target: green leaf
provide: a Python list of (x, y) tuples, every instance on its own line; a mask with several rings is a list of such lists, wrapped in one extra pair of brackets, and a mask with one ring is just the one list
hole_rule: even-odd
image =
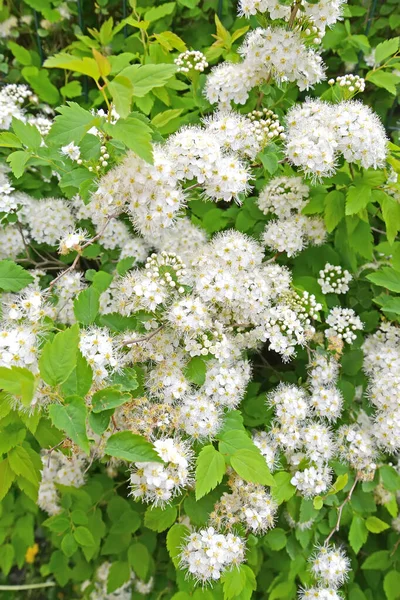
[(122, 405), (127, 402), (132, 398), (129, 394), (123, 394), (120, 390), (111, 387), (100, 390), (93, 394), (92, 401), (92, 409), (94, 413), (98, 413), (112, 409)]
[(270, 531), (265, 535), (264, 540), (272, 551), (279, 551), (285, 547), (287, 542), (287, 538), (284, 530), (279, 528), (275, 528)]
[(7, 576), (10, 571), (13, 564), (15, 555), (15, 551), (13, 545), (8, 543), (3, 545), (2, 546), (0, 554), (0, 566), (5, 576)]
[(60, 88), (60, 92), (64, 97), (69, 98), (73, 98), (81, 95), (82, 93), (82, 86), (80, 82), (78, 81), (73, 81), (69, 82)]
[(185, 540), (188, 536), (190, 532), (188, 528), (184, 525), (180, 524), (174, 524), (171, 528), (167, 533), (166, 542), (167, 549), (172, 561), (176, 568), (179, 566), (180, 560), (180, 556), (181, 550)]
[(371, 199), (371, 187), (367, 185), (357, 185), (356, 187), (352, 186), (350, 187), (346, 197), (346, 202), (345, 215), (351, 215), (356, 214), (367, 206)]
[(37, 127), (28, 123), (24, 123), (20, 120), (16, 118), (12, 118), (12, 125), (14, 132), (17, 136), (24, 146), (31, 150), (37, 150), (40, 146), (42, 142), (42, 137)]
[(27, 49), (20, 45), (12, 41), (8, 41), (7, 45), (18, 62), (25, 66), (32, 64), (32, 58), (30, 53)]
[(35, 387), (35, 378), (32, 372), (25, 368), (19, 367), (5, 368), (7, 367), (0, 367), (0, 388), (8, 392), (20, 400), (24, 406), (29, 406), (33, 398)]
[(171, 527), (174, 523), (176, 519), (177, 515), (177, 511), (176, 507), (172, 506), (166, 506), (165, 508), (157, 507), (150, 507), (146, 510), (144, 518), (144, 523), (146, 527), (152, 530), (157, 532), (161, 532)]
[(79, 58), (64, 52), (62, 52), (54, 56), (50, 57), (45, 61), (43, 66), (47, 68), (59, 68), (74, 71), (91, 77), (97, 81), (100, 77), (100, 71), (96, 61), (94, 58), (88, 57)]
[(108, 574), (107, 583), (107, 594), (110, 594), (122, 586), (131, 579), (131, 575), (129, 566), (128, 562), (121, 561), (117, 561), (112, 563)]
[(388, 600), (398, 600), (400, 596), (400, 572), (397, 570), (393, 570), (386, 574), (384, 579), (383, 586), (387, 599)]
[(45, 345), (39, 360), (40, 375), (46, 383), (52, 386), (58, 385), (66, 381), (76, 367), (79, 336), (79, 326), (76, 324), (71, 327), (57, 334), (52, 341), (48, 341)]
[(367, 518), (366, 522), (366, 526), (369, 532), (377, 534), (382, 532), (390, 527), (390, 525), (378, 518), (374, 516), (371, 516)]
[(393, 492), (397, 492), (400, 488), (400, 476), (398, 472), (397, 472), (395, 468), (389, 465), (382, 465), (379, 470), (380, 476), (384, 485), (386, 489)]
[(130, 149), (147, 162), (152, 163), (153, 159), (153, 149), (151, 141), (152, 131), (143, 121), (133, 117), (129, 117), (126, 119), (119, 119), (115, 124), (105, 123), (103, 127), (106, 134), (122, 142)]
[(230, 461), (232, 467), (238, 474), (241, 477), (247, 481), (264, 485), (275, 486), (275, 481), (268, 468), (263, 456), (249, 449), (245, 448), (236, 451), (231, 457)]
[(71, 557), (76, 551), (78, 549), (78, 545), (73, 535), (73, 534), (68, 532), (65, 536), (63, 536), (61, 543), (61, 548), (63, 552), (67, 557)]
[(212, 490), (221, 482), (226, 470), (225, 460), (222, 454), (218, 451), (211, 444), (204, 447), (201, 451), (197, 459), (196, 466), (196, 486), (195, 490), (196, 494), (196, 500), (198, 500)]
[(0, 132), (0, 147), (18, 148), (22, 148), (22, 145), (17, 136), (10, 132), (5, 131), (7, 132)]
[(10, 260), (0, 260), (0, 290), (7, 292), (18, 292), (33, 282), (34, 280), (30, 273), (22, 268), (21, 266)]
[(65, 399), (65, 405), (55, 404), (50, 405), (49, 410), (50, 417), (55, 427), (65, 432), (68, 437), (79, 446), (83, 449), (86, 454), (89, 454), (89, 442), (86, 431), (86, 423), (87, 409), (84, 401), (76, 395)]
[(55, 117), (53, 125), (46, 139), (50, 142), (60, 146), (65, 145), (71, 142), (79, 143), (83, 137), (88, 131), (99, 120), (94, 115), (74, 102), (67, 102), (67, 104), (57, 109), (60, 115)]
[(230, 600), (235, 597), (240, 595), (246, 589), (251, 593), (257, 587), (254, 573), (251, 568), (246, 565), (241, 565), (228, 571), (222, 577), (224, 596), (224, 600)]
[(346, 472), (345, 474), (339, 475), (336, 480), (331, 489), (329, 490), (327, 495), (333, 495), (344, 489), (348, 482), (348, 475)]
[(143, 97), (150, 91), (155, 88), (164, 86), (174, 75), (176, 73), (177, 67), (172, 64), (148, 64), (146, 65), (132, 65), (127, 67), (121, 71), (120, 75), (128, 78), (133, 85), (133, 91), (134, 97)]
[(217, 436), (221, 440), (219, 444), (219, 450), (222, 454), (226, 455), (230, 455), (234, 454), (237, 450), (241, 449), (246, 448), (252, 451), (257, 452), (258, 450), (251, 439), (244, 430), (238, 429), (230, 429)]
[(193, 383), (200, 386), (204, 384), (205, 380), (207, 367), (205, 362), (200, 356), (195, 356), (190, 360), (185, 369), (185, 375), (188, 380)]
[(324, 219), (327, 230), (330, 234), (334, 230), (340, 221), (344, 218), (345, 214), (345, 197), (343, 193), (339, 191), (335, 190), (330, 192), (326, 195), (325, 202), (325, 210)]
[(150, 565), (150, 555), (147, 548), (144, 544), (138, 542), (131, 545), (128, 550), (128, 558), (130, 566), (132, 567), (136, 574), (140, 579), (145, 580), (147, 577)]
[(381, 205), (382, 213), (386, 228), (387, 236), (389, 243), (392, 245), (400, 228), (400, 205), (393, 197), (381, 190), (373, 190), (373, 199), (378, 201)]
[(27, 161), (31, 158), (31, 152), (21, 151), (19, 150), (12, 153), (8, 156), (6, 160), (10, 164), (12, 171), (14, 175), (17, 179), (21, 177), (24, 173)]
[(76, 366), (66, 380), (61, 385), (62, 392), (66, 396), (79, 395), (77, 396), (84, 397), (88, 393), (92, 385), (93, 373), (91, 368), (86, 359), (78, 349), (77, 356)]
[(138, 388), (139, 384), (137, 379), (137, 375), (135, 369), (131, 367), (126, 367), (112, 374), (109, 380), (111, 385), (119, 387), (123, 391), (133, 391)]
[(34, 66), (27, 66), (22, 69), (22, 75), (30, 85), (35, 93), (39, 96), (41, 100), (50, 104), (57, 104), (59, 100), (59, 92), (55, 85), (52, 84), (49, 78), (49, 73), (44, 69), (40, 69)]
[(370, 71), (367, 75), (366, 79), (374, 84), (379, 87), (387, 90), (390, 94), (396, 95), (397, 91), (396, 86), (400, 81), (400, 77), (396, 75), (392, 72), (388, 72), (381, 70), (377, 71)]
[(74, 301), (74, 308), (73, 308), (75, 316), (78, 322), (86, 326), (92, 324), (95, 320), (100, 308), (100, 292), (92, 286), (80, 292)]
[(105, 448), (104, 453), (114, 457), (134, 462), (141, 462), (145, 461), (152, 462), (163, 462), (154, 449), (153, 445), (147, 441), (144, 437), (127, 431), (123, 431), (114, 434), (108, 438)]
[(365, 521), (362, 517), (358, 515), (354, 515), (352, 521), (349, 532), (349, 543), (356, 555), (367, 540), (368, 536), (368, 530), (366, 526)]
[(127, 77), (118, 74), (108, 85), (108, 88), (112, 96), (114, 105), (117, 112), (124, 120), (130, 113), (134, 89), (131, 80)]
[(175, 2), (168, 2), (159, 6), (155, 6), (146, 11), (144, 15), (144, 20), (152, 22), (163, 18), (168, 15), (172, 14), (175, 8), (176, 4)]
[(274, 473), (275, 486), (271, 488), (271, 493), (274, 499), (277, 503), (279, 505), (288, 500), (296, 493), (296, 489), (291, 483), (292, 478), (291, 474), (284, 471)]
[(377, 271), (366, 276), (366, 278), (374, 284), (388, 289), (389, 290), (395, 292), (400, 293), (400, 272), (393, 269), (389, 267), (383, 267)]
[(378, 551), (373, 553), (369, 555), (363, 563), (361, 567), (364, 570), (384, 570), (390, 567), (391, 563), (389, 551), (385, 550), (381, 550), (383, 551)]
[(16, 475), (24, 477), (36, 487), (39, 487), (39, 470), (35, 468), (35, 466), (27, 450), (21, 446), (17, 446), (10, 451), (8, 455), (9, 465)]
[(82, 526), (78, 526), (75, 530), (74, 533), (74, 537), (77, 543), (82, 546), (96, 546), (95, 541), (92, 534), (88, 528)]
[(394, 54), (398, 51), (400, 38), (396, 37), (391, 39), (383, 41), (377, 45), (375, 49), (375, 53), (374, 57), (377, 64), (382, 63), (385, 59)]
[(11, 468), (9, 462), (8, 457), (0, 462), (0, 501), (4, 498), (9, 490), (15, 478), (15, 474)]

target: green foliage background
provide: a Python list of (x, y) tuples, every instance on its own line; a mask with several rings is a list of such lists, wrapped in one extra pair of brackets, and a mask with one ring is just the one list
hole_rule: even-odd
[[(344, 591), (349, 600), (395, 600), (400, 597), (400, 536), (389, 525), (398, 512), (395, 494), (400, 488), (400, 476), (390, 464), (381, 464), (373, 481), (358, 484), (349, 501), (345, 501), (356, 477), (348, 467), (335, 462), (336, 485), (317, 503), (295, 496), (288, 472), (275, 473), (275, 497), (300, 524), (315, 519), (312, 529), (289, 529), (281, 511), (276, 528), (261, 537), (248, 536), (246, 585), (235, 595), (217, 584), (211, 589), (196, 589), (176, 567), (176, 552), (186, 528), (176, 520), (186, 514), (197, 527), (205, 525), (214, 504), (225, 488), (218, 473), (199, 473), (196, 490), (185, 494), (165, 510), (148, 508), (129, 499), (124, 468), (114, 480), (105, 475), (105, 464), (93, 464), (86, 485), (79, 489), (60, 487), (63, 512), (48, 519), (35, 504), (41, 465), (39, 449), (55, 447), (68, 435), (85, 450), (89, 445), (84, 426), (71, 433), (67, 416), (72, 415), (81, 426), (83, 404), (74, 396), (66, 405), (54, 407), (48, 416), (30, 417), (12, 410), (5, 400), (0, 404), (0, 498), (0, 583), (14, 585), (41, 583), (48, 576), (57, 582), (54, 588), (16, 592), (0, 591), (0, 598), (53, 599), (80, 598), (80, 583), (89, 578), (103, 558), (112, 561), (112, 588), (124, 583), (131, 568), (141, 579), (156, 576), (151, 600), (223, 600), (257, 598), (290, 600), (295, 597), (298, 585), (310, 582), (306, 561), (317, 541), (322, 541), (337, 523), (338, 506), (344, 503), (337, 540), (348, 545), (352, 570)], [(204, 51), (211, 66), (222, 60), (239, 61), (237, 49), (248, 27), (257, 26), (257, 19), (238, 18), (236, 3), (228, 0), (125, 1), (109, 0), (69, 2), (70, 19), (61, 17), (59, 0), (3, 1), (0, 13), (0, 22), (15, 15), (20, 21), (12, 37), (0, 40), (0, 69), (4, 83), (27, 83), (43, 102), (57, 110), (57, 116), (45, 149), (31, 127), (15, 123), (11, 132), (0, 133), (1, 155), (12, 166), (14, 187), (38, 198), (63, 195), (69, 199), (77, 193), (87, 200), (94, 187), (94, 176), (86, 166), (99, 160), (98, 146), (82, 145), (86, 167), (64, 162), (56, 149), (72, 141), (81, 142), (93, 124), (112, 138), (114, 163), (130, 148), (146, 159), (151, 159), (151, 141), (164, 138), (185, 124), (195, 123), (212, 109), (202, 94), (205, 74), (190, 82), (176, 75), (172, 60), (187, 47)], [(338, 297), (322, 298), (316, 281), (320, 269), (329, 261), (359, 273), (345, 301), (364, 320), (366, 334), (374, 331), (382, 318), (400, 321), (400, 203), (384, 190), (388, 170), (364, 170), (342, 164), (336, 175), (313, 187), (306, 214), (323, 215), (330, 237), (324, 247), (307, 249), (289, 262), (297, 288), (310, 290), (331, 307), (338, 303)], [(372, 1), (352, 0), (345, 6), (344, 17), (323, 39), (324, 58), (329, 77), (351, 70), (366, 78), (367, 85), (362, 100), (379, 114), (391, 139), (388, 166), (400, 173), (399, 127), (396, 112), (400, 65), (398, 30), (400, 23), (398, 0)], [(218, 441), (219, 450), (230, 430), (241, 431), (270, 424), (271, 415), (265, 408), (265, 392), (281, 381), (295, 383), (306, 378), (307, 354), (301, 350), (293, 362), (284, 365), (265, 350), (259, 362), (254, 361), (254, 379), (238, 412), (233, 410)], [(257, 237), (268, 221), (251, 196), (240, 205), (205, 203), (196, 197), (188, 203), (188, 216), (210, 234), (230, 228)], [(78, 325), (57, 334), (44, 348), (40, 367), (42, 378), (51, 386), (60, 386), (64, 397), (74, 393), (66, 382), (78, 363), (73, 349)], [(106, 275), (114, 269), (114, 254), (95, 243), (87, 252), (87, 279), (93, 283), (76, 307), (77, 320), (84, 326), (99, 318), (90, 306), (105, 282), (94, 278), (93, 264)], [(332, 89), (324, 82), (305, 95), (292, 84), (262, 86), (263, 106), (273, 109), (282, 119), (290, 106), (308, 96), (331, 99)], [(359, 386), (366, 387), (360, 338), (344, 352), (339, 386), (349, 408)], [(274, 175), (294, 173), (282, 161), (280, 145), (270, 144), (256, 169), (256, 192)], [(28, 273), (5, 260), (0, 267), (0, 289), (17, 292), (30, 282)], [(32, 383), (26, 374), (14, 372), (12, 384), (0, 372), (0, 387), (29, 401)], [(88, 112), (113, 101), (123, 120), (114, 126)], [(393, 498), (384, 506), (377, 505), (372, 491), (381, 482)], [(126, 452), (123, 439), (116, 439), (108, 454), (134, 460), (135, 456)], [(126, 83), (122, 70), (135, 63), (144, 65)], [(136, 372), (123, 393), (141, 394)], [(26, 562), (26, 550), (37, 542), (40, 548), (33, 564)], [(242, 112), (255, 108), (260, 90), (253, 90)], [(377, 68), (370, 68), (364, 58), (376, 47)], [(214, 451), (211, 445), (201, 450), (206, 465)], [(83, 375), (75, 392), (84, 395), (87, 383)], [(54, 168), (63, 174), (59, 182), (50, 176)], [(367, 399), (362, 397), (360, 406), (371, 413)], [(118, 332), (119, 323), (103, 322), (99, 321)], [(130, 265), (118, 263), (117, 271), (122, 274)], [(193, 367), (193, 382), (200, 375)], [(26, 24), (20, 17), (31, 16)]]

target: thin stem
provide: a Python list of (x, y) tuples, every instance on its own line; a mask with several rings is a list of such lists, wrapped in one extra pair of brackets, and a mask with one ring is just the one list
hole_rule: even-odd
[(359, 480), (358, 475), (358, 473), (355, 478), (354, 482), (348, 494), (345, 499), (342, 503), (338, 508), (338, 514), (337, 521), (334, 527), (328, 536), (325, 541), (325, 545), (327, 545), (334, 534), (334, 533), (339, 531), (342, 514), (344, 506), (350, 501), (353, 493)]
[(44, 588), (53, 587), (57, 586), (55, 582), (43, 582), (45, 583), (36, 584), (14, 585), (0, 585), (0, 590), (9, 591), (18, 591)]
[(296, 4), (293, 6), (291, 14), (289, 20), (288, 24), (288, 28), (291, 29), (293, 26), (297, 13), (299, 9), (299, 5), (296, 1)]
[(125, 346), (139, 343), (145, 341), (149, 340), (156, 335), (159, 331), (163, 329), (163, 325), (158, 328), (149, 334), (140, 337), (135, 339), (124, 341), (123, 344)]

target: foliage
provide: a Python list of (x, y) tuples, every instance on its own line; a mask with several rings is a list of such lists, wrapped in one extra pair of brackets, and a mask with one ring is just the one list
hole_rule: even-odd
[[(122, 598), (188, 600), (291, 599), (316, 582), (310, 566), (317, 547), (332, 542), (344, 548), (351, 566), (341, 590), (351, 600), (399, 599), (400, 525), (398, 510), (400, 441), (393, 444), (389, 435), (398, 428), (399, 399), (389, 386), (385, 400), (398, 406), (381, 424), (373, 386), (389, 373), (398, 389), (398, 358), (389, 338), (386, 358), (382, 332), (390, 321), (396, 333), (400, 322), (400, 149), (396, 110), (400, 76), (398, 1), (368, 2), (353, 0), (343, 6), (343, 16), (315, 43), (316, 32), (305, 34), (304, 11), (317, 2), (278, 1), (291, 15), (288, 21), (257, 12), (247, 20), (229, 0), (117, 1), (6, 0), (0, 4), (0, 68), (5, 86), (16, 84), (22, 97), (0, 96), (0, 285), (3, 321), (0, 337), (0, 585), (16, 586), (12, 598), (118, 598), (113, 592), (122, 588)], [(294, 22), (314, 53), (320, 43), (328, 77), (308, 91), (283, 78), (261, 78), (235, 110), (244, 116), (259, 110), (274, 111), (260, 135), (262, 146), (247, 150), (230, 171), (231, 180), (240, 169), (250, 174), (245, 186), (224, 196), (206, 184), (200, 169), (181, 184), (178, 208), (172, 201), (176, 181), (160, 188), (164, 204), (171, 202), (165, 229), (147, 224), (157, 219), (157, 196), (153, 196), (142, 221), (137, 208), (159, 166), (161, 147), (174, 157), (176, 132), (206, 123), (216, 111), (205, 88), (209, 71), (218, 64), (241, 65), (240, 47), (248, 32), (274, 23), (291, 31)], [(241, 267), (232, 279), (238, 287), (243, 273), (266, 280), (266, 266), (278, 266), (267, 285), (285, 290), (313, 334), (281, 353), (267, 335), (253, 344), (222, 347), (226, 340), (244, 338), (266, 324), (231, 320), (230, 302), (203, 301), (212, 316), (205, 338), (190, 338), (190, 323), (172, 343), (165, 329), (182, 326), (169, 309), (178, 302), (177, 290), (189, 298), (212, 268), (222, 233), (233, 230), (262, 250), (262, 261)], [(285, 134), (290, 135), (289, 110), (311, 97), (339, 108), (356, 93), (335, 79), (351, 72), (365, 80), (365, 91), (357, 97), (380, 117), (389, 138), (385, 160), (368, 165), (338, 154), (330, 176), (307, 178), (286, 153)], [(329, 421), (322, 420), (335, 408), (329, 401), (324, 415), (315, 406), (301, 427), (302, 437), (316, 418), (327, 424), (336, 447), (325, 463), (328, 484), (309, 493), (300, 477), (318, 461), (306, 452), (275, 445), (272, 460), (261, 436), (279, 426), (279, 390), (297, 387), (309, 403), (313, 398), (311, 371), (320, 360), (332, 361), (339, 372), (333, 384), (344, 410)], [(182, 550), (191, 533), (212, 526), (245, 539), (244, 563), (221, 571), (212, 586), (201, 587), (186, 570)], [(293, 243), (302, 241), (296, 252), (276, 247), (268, 236), (275, 218), (267, 206), (276, 177), (301, 178), (295, 197), (300, 202)], [(366, 464), (358, 463), (349, 450), (346, 425), (364, 436), (367, 421), (382, 435)], [(253, 489), (263, 496), (262, 525), (253, 528), (244, 511), (228, 520), (225, 502), (251, 497)], [(170, 496), (156, 500), (134, 483), (146, 471), (167, 472), (174, 482)], [(218, 350), (240, 358), (244, 385), (236, 384), (237, 371), (228, 370), (223, 383), (209, 383)], [(332, 309), (338, 306), (354, 311), (349, 340), (330, 332)], [(194, 399), (190, 410), (201, 417), (184, 430), (186, 412), (177, 410), (185, 394), (169, 388), (179, 366), (178, 381)], [(145, 307), (155, 270), (166, 298)], [(131, 186), (129, 211), (112, 199), (129, 178)], [(192, 49), (202, 52), (202, 69), (181, 70)], [(314, 246), (301, 230), (303, 221), (325, 231)], [(343, 291), (328, 287), (327, 266), (343, 275)], [(204, 414), (219, 426), (205, 434), (197, 433)], [(166, 382), (159, 386), (155, 370), (165, 352)], [(167, 227), (184, 218), (186, 230), (169, 239)], [(205, 389), (212, 399), (219, 392), (232, 400), (202, 405)], [(223, 147), (212, 168), (237, 155)], [(158, 443), (173, 437), (178, 460)], [(262, 290), (254, 303), (250, 292), (242, 311), (262, 305)], [(178, 247), (194, 281), (171, 255)], [(280, 233), (285, 246), (291, 234), (289, 227)], [(213, 135), (222, 148), (223, 129)], [(315, 311), (303, 303), (311, 296)], [(284, 288), (289, 270), (293, 281)]]

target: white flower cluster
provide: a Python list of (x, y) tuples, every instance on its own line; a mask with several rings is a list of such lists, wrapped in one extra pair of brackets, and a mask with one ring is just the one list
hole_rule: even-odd
[(179, 55), (174, 61), (178, 68), (177, 71), (186, 74), (192, 71), (202, 72), (208, 67), (208, 63), (205, 56), (202, 52), (195, 50), (187, 50)]
[(215, 437), (222, 425), (222, 411), (214, 402), (214, 401), (204, 394), (200, 393), (196, 393), (184, 397), (182, 404), (176, 409), (179, 416), (179, 427), (189, 436), (194, 439), (202, 439)]
[(86, 359), (88, 363), (92, 368), (95, 382), (100, 383), (109, 376), (110, 372), (113, 372), (119, 365), (119, 359), (118, 352), (116, 348), (116, 344), (106, 328), (98, 328), (94, 327), (80, 333), (79, 348), (82, 354)]
[(0, 366), (10, 368), (14, 366), (19, 367), (25, 367), (33, 371), (37, 371), (38, 336), (35, 328), (28, 325), (20, 325), (12, 327), (8, 327), (4, 323), (0, 333)]
[(312, 565), (311, 570), (314, 576), (323, 586), (335, 588), (339, 587), (345, 582), (350, 565), (349, 560), (342, 549), (328, 546), (322, 546), (319, 550), (316, 556), (312, 558)]
[(327, 263), (321, 271), (320, 269), (318, 282), (321, 287), (323, 294), (333, 293), (340, 294), (346, 293), (349, 289), (349, 283), (352, 279), (350, 272), (338, 265), (334, 265)]
[(355, 101), (344, 101), (337, 104), (329, 104), (317, 99), (308, 99), (305, 103), (293, 107), (287, 114), (287, 122), (288, 126), (286, 152), (287, 157), (291, 163), (303, 169), (306, 175), (316, 178), (320, 178), (332, 175), (335, 171), (337, 159), (341, 153), (349, 163), (359, 161), (364, 168), (377, 168), (383, 166), (387, 152), (387, 140), (383, 126), (376, 114), (367, 106)]
[(277, 509), (277, 505), (264, 487), (258, 484), (246, 483), (237, 476), (232, 475), (228, 483), (231, 489), (230, 493), (225, 492), (219, 501), (215, 506), (213, 511), (210, 516), (211, 522), (217, 529), (226, 528), (230, 528), (236, 524), (243, 524), (246, 529), (256, 534), (262, 533), (274, 526), (274, 520)]
[(59, 240), (67, 235), (70, 231), (74, 229), (74, 219), (64, 199), (49, 198), (38, 201), (32, 198), (30, 199), (26, 198), (22, 210), (23, 219), (29, 229), (31, 237), (37, 242), (54, 246), (58, 244)]
[(22, 237), (20, 232), (16, 226), (12, 225), (7, 225), (0, 229), (0, 259), (15, 259), (24, 249), (24, 241)]
[(260, 209), (265, 214), (273, 213), (280, 218), (288, 218), (294, 213), (301, 212), (302, 208), (306, 205), (309, 194), (309, 187), (303, 182), (301, 177), (291, 177), (279, 176), (271, 179), (265, 187), (260, 192), (257, 202)]
[(340, 307), (337, 306), (332, 308), (326, 319), (326, 323), (330, 327), (324, 331), (327, 338), (333, 337), (337, 337), (350, 345), (355, 340), (357, 336), (355, 332), (363, 329), (363, 323), (353, 309)]
[(0, 93), (0, 129), (8, 130), (11, 126), (12, 118), (23, 120), (25, 119), (25, 112), (22, 106), (25, 102), (28, 99), (32, 96), (32, 92), (25, 84), (8, 84), (1, 88)]
[(214, 528), (210, 527), (190, 534), (183, 548), (180, 556), (182, 568), (187, 569), (190, 574), (198, 581), (204, 584), (214, 580), (219, 580), (225, 572), (239, 566), (244, 561), (245, 547), (245, 543), (240, 537), (230, 533), (225, 535), (221, 533), (216, 532)]
[(8, 213), (12, 212), (16, 210), (18, 206), (18, 196), (13, 194), (14, 189), (11, 184), (8, 177), (5, 173), (0, 171), (0, 212), (4, 213)]
[(54, 286), (54, 290), (58, 299), (58, 301), (55, 307), (55, 319), (61, 323), (72, 324), (76, 321), (73, 308), (73, 302), (79, 292), (83, 290), (85, 286), (81, 272), (75, 271), (70, 271), (62, 276), (56, 283)]
[(309, 218), (305, 215), (293, 213), (286, 217), (275, 219), (268, 222), (263, 233), (263, 241), (270, 249), (278, 253), (286, 253), (288, 257), (295, 256), (309, 244), (318, 246), (324, 243), (326, 236), (326, 231), (324, 223), (322, 219), (318, 217)]
[(349, 463), (358, 473), (359, 478), (367, 481), (373, 479), (376, 467), (377, 452), (372, 425), (367, 418), (364, 418), (364, 423), (356, 423), (349, 425), (343, 425), (338, 431), (338, 446), (341, 458)]
[(365, 79), (357, 75), (349, 74), (344, 75), (336, 77), (336, 80), (332, 78), (327, 83), (332, 86), (336, 83), (341, 88), (346, 88), (346, 90), (352, 94), (365, 91)]
[(37, 502), (39, 507), (50, 515), (54, 515), (60, 512), (59, 497), (55, 483), (78, 488), (84, 485), (85, 481), (84, 475), (84, 471), (86, 464), (86, 457), (82, 452), (74, 453), (69, 457), (60, 451), (54, 451), (49, 454), (42, 455), (42, 477), (40, 482)]
[(156, 506), (163, 505), (180, 493), (181, 489), (188, 487), (191, 483), (193, 478), (191, 465), (192, 459), (192, 452), (188, 444), (176, 438), (157, 439), (154, 443), (154, 449), (164, 463), (150, 462), (135, 462), (135, 469), (130, 476), (131, 495), (136, 499), (142, 498), (145, 502), (151, 503)]
[(205, 92), (210, 103), (217, 103), (223, 107), (229, 107), (232, 101), (238, 104), (245, 104), (252, 88), (266, 81), (271, 77), (279, 84), (283, 82), (296, 82), (300, 90), (308, 89), (325, 78), (324, 67), (321, 57), (312, 49), (305, 46), (300, 33), (277, 27), (267, 27), (266, 29), (258, 28), (248, 33), (239, 51), (243, 58), (242, 63), (224, 63), (215, 67), (207, 78)]
[(310, 403), (316, 416), (320, 418), (325, 418), (329, 421), (335, 421), (341, 415), (343, 402), (342, 396), (336, 386), (339, 370), (338, 363), (331, 357), (325, 356), (314, 352), (310, 365), (309, 379), (310, 391)]
[(384, 323), (376, 333), (367, 337), (363, 345), (364, 357), (364, 368), (369, 378), (368, 397), (377, 410), (372, 429), (372, 433), (379, 447), (391, 453), (399, 452), (400, 446), (400, 384), (399, 379), (400, 357), (400, 330), (395, 326)]
[[(310, 22), (315, 26), (324, 34), (326, 27), (331, 27), (341, 16), (342, 6), (347, 0), (320, 0), (314, 3), (302, 0), (296, 3), (296, 6), (300, 5), (302, 11), (297, 14), (299, 20), (303, 20), (307, 23)], [(258, 13), (264, 13), (268, 12), (271, 19), (280, 19), (289, 20), (293, 6), (281, 3), (277, 0), (239, 0), (239, 14), (249, 17)]]
[[(207, 235), (205, 231), (191, 222), (187, 216), (176, 220), (174, 226), (170, 228), (160, 230), (157, 234), (148, 239), (148, 244), (155, 247), (158, 252), (164, 251), (170, 254), (172, 253), (178, 255), (187, 265), (191, 266), (195, 264), (199, 255), (202, 253), (207, 241)], [(139, 260), (136, 262), (145, 262)], [(121, 259), (123, 257), (121, 251)]]
[(255, 110), (247, 114), (247, 119), (251, 121), (251, 128), (256, 137), (258, 143), (263, 147), (264, 147), (270, 142), (276, 139), (282, 140), (286, 140), (286, 135), (284, 132), (285, 128), (280, 123), (278, 115), (271, 110), (264, 107), (262, 110)]

